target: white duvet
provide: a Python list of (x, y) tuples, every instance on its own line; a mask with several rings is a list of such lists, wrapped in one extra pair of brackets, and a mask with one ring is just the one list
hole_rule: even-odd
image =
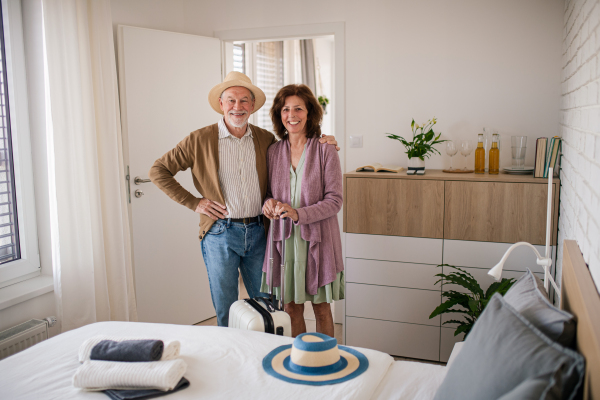
[[(101, 322), (70, 331), (40, 343), (0, 362), (0, 399), (109, 399), (102, 393), (86, 392), (73, 387), (72, 378), (80, 364), (78, 360), (78, 349), (85, 340), (96, 335), (143, 337), (153, 337), (167, 341), (179, 340), (181, 344), (181, 357), (188, 366), (185, 376), (190, 382), (190, 387), (165, 398), (169, 400), (188, 399), (274, 399), (278, 400), (299, 399), (306, 400), (371, 399), (394, 361), (389, 355), (373, 350), (359, 349), (369, 359), (369, 368), (363, 375), (341, 384), (322, 386), (297, 385), (281, 381), (266, 374), (261, 365), (263, 357), (274, 348), (294, 341), (290, 338), (228, 328), (121, 322)], [(381, 398), (397, 398), (388, 396), (390, 391), (384, 391)], [(389, 384), (398, 387), (397, 377)]]

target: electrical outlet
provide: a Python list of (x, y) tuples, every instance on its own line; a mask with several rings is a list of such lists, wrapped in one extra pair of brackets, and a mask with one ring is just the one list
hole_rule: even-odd
[(363, 136), (361, 135), (359, 136), (350, 136), (350, 148), (362, 148), (363, 146)]

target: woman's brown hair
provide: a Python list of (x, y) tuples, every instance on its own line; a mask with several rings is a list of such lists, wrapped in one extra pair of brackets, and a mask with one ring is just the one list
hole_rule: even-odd
[(321, 133), (320, 125), (322, 121), (323, 113), (322, 107), (318, 102), (310, 88), (303, 84), (292, 84), (281, 88), (275, 97), (270, 112), (271, 119), (273, 123), (275, 134), (279, 139), (284, 139), (288, 134), (282, 122), (281, 111), (285, 104), (286, 99), (291, 96), (298, 96), (304, 101), (307, 108), (307, 121), (305, 126), (305, 130), (307, 134), (307, 138), (320, 137)]

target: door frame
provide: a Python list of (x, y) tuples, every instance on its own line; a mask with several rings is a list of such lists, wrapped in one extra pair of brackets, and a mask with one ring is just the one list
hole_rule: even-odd
[[(343, 174), (346, 170), (346, 157), (345, 151), (346, 147), (345, 118), (345, 22), (331, 22), (326, 23), (240, 29), (215, 31), (213, 35), (222, 41), (223, 51), (222, 71), (225, 75), (226, 67), (230, 61), (226, 56), (234, 41), (250, 42), (255, 41), (275, 41), (302, 38), (315, 38), (325, 36), (334, 36), (334, 87), (335, 101), (333, 105), (335, 111), (334, 126), (338, 143), (340, 148), (339, 155)], [(334, 302), (334, 322), (344, 324), (345, 301)], [(342, 230), (342, 256), (345, 261), (345, 234)], [(342, 228), (343, 209), (338, 215), (338, 220)]]

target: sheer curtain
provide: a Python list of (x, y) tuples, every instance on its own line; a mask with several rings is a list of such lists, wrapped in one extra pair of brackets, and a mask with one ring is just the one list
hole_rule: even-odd
[(122, 150), (116, 69), (111, 13), (109, 0), (42, 0), (45, 40), (46, 80), (49, 109), (48, 130), (48, 176), (51, 188), (50, 203), (52, 218), (52, 241), (55, 290), (58, 317), (64, 332), (93, 322), (111, 320), (136, 321), (136, 310)]
[(314, 44), (312, 39), (299, 40), (300, 50), (300, 56), (302, 79), (302, 83), (308, 86), (312, 90), (314, 95), (317, 96), (315, 70)]

